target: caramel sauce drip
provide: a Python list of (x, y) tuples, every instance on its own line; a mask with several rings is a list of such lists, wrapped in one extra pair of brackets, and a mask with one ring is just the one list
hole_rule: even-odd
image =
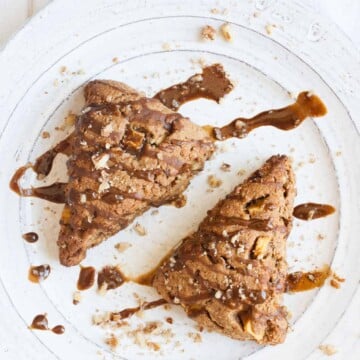
[(54, 147), (50, 149), (40, 156), (37, 159), (35, 163), (32, 168), (37, 174), (45, 177), (49, 174), (52, 168), (55, 157), (60, 153), (67, 155), (71, 154), (72, 143), (73, 139), (73, 134), (72, 134), (66, 138), (59, 143)]
[(300, 204), (294, 208), (293, 215), (295, 217), (302, 220), (312, 220), (320, 218), (325, 217), (334, 213), (336, 210), (333, 206), (325, 204), (321, 204), (313, 203), (309, 202), (309, 203)]
[(83, 291), (81, 290), (86, 290), (92, 287), (94, 283), (95, 279), (95, 268), (90, 266), (91, 267), (81, 267), (80, 273), (79, 276), (77, 283), (77, 289)]
[(282, 130), (291, 130), (297, 127), (308, 117), (317, 117), (324, 116), (327, 112), (326, 106), (319, 97), (307, 91), (304, 91), (299, 94), (295, 103), (283, 108), (274, 110), (269, 110), (261, 113), (251, 118), (237, 118), (227, 125), (220, 128), (205, 126), (204, 129), (216, 140), (224, 140), (235, 137), (242, 138), (248, 135), (254, 129), (264, 126), (272, 126)]
[(33, 232), (29, 232), (22, 235), (22, 236), (24, 240), (30, 243), (34, 243), (38, 241), (39, 237), (37, 233)]
[(31, 266), (29, 270), (28, 277), (28, 278), (31, 282), (38, 283), (41, 281), (45, 280), (50, 275), (51, 269), (50, 265), (46, 264), (42, 265), (36, 266)]
[(63, 325), (58, 325), (54, 327), (51, 330), (48, 326), (48, 320), (46, 314), (40, 314), (35, 316), (29, 328), (35, 330), (40, 330), (51, 331), (56, 334), (60, 335), (64, 333), (65, 329)]
[(329, 266), (324, 266), (324, 269), (316, 270), (308, 272), (300, 272), (302, 271), (292, 273), (287, 275), (286, 286), (286, 292), (298, 292), (310, 290), (323, 286), (326, 280), (331, 274)]
[(97, 279), (98, 287), (99, 289), (104, 287), (108, 290), (117, 288), (124, 284), (127, 280), (125, 276), (118, 267), (114, 266), (105, 266), (98, 274), (98, 281)]
[(222, 66), (219, 64), (216, 64), (203, 68), (202, 74), (197, 74), (191, 77), (186, 81), (182, 83), (174, 85), (157, 93), (154, 97), (162, 102), (166, 106), (174, 111), (178, 110), (180, 106), (189, 101), (201, 98), (206, 98), (218, 102), (223, 96), (227, 94), (233, 89), (233, 85), (227, 77)]
[(125, 319), (140, 311), (152, 309), (162, 305), (167, 304), (167, 301), (163, 299), (159, 299), (151, 302), (145, 302), (140, 306), (132, 308), (127, 308), (118, 312), (110, 314), (110, 320), (113, 321), (117, 321)]

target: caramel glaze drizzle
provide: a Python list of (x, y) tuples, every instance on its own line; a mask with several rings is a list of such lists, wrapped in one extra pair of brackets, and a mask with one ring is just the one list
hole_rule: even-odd
[(167, 301), (163, 299), (159, 299), (151, 302), (145, 302), (141, 305), (137, 307), (131, 308), (127, 308), (118, 312), (114, 312), (110, 314), (110, 320), (113, 321), (117, 321), (125, 319), (142, 310), (148, 310), (162, 305), (167, 304)]
[(308, 203), (298, 205), (294, 208), (293, 215), (295, 217), (299, 219), (309, 221), (307, 220), (312, 220), (320, 218), (325, 217), (334, 213), (336, 210), (333, 206), (325, 204), (319, 204), (310, 202)]
[(35, 330), (42, 330), (51, 331), (56, 334), (59, 335), (63, 334), (65, 331), (65, 329), (63, 325), (58, 325), (56, 326), (51, 329), (48, 327), (48, 322), (47, 315), (45, 314), (40, 314), (35, 316), (29, 328)]
[(182, 83), (174, 85), (157, 93), (154, 97), (162, 102), (166, 106), (174, 111), (178, 110), (180, 106), (189, 101), (201, 98), (209, 99), (218, 102), (224, 95), (229, 93), (233, 89), (233, 85), (229, 79), (227, 78), (221, 65), (217, 64), (212, 65), (204, 68), (202, 74), (195, 74), (186, 81)]
[(254, 129), (264, 126), (272, 126), (282, 130), (291, 130), (297, 127), (308, 117), (317, 117), (324, 116), (327, 112), (326, 106), (319, 97), (307, 91), (304, 91), (299, 94), (295, 103), (280, 109), (265, 111), (251, 118), (237, 118), (227, 125), (220, 128), (216, 127), (206, 126), (204, 127), (214, 139), (222, 141), (234, 137), (242, 138), (248, 135)]

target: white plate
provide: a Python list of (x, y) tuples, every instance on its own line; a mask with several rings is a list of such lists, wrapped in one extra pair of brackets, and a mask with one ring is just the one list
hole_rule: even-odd
[[(90, 0), (79, 2), (61, 0), (53, 2), (22, 29), (0, 55), (1, 82), (0, 95), (0, 149), (1, 159), (0, 180), (1, 192), (0, 205), (0, 300), (2, 313), (0, 329), (0, 359), (141, 359), (318, 359), (326, 356), (317, 348), (321, 344), (332, 344), (338, 351), (334, 359), (354, 359), (359, 357), (359, 324), (358, 260), (360, 253), (359, 238), (359, 177), (360, 57), (346, 38), (332, 25), (312, 14), (298, 2), (260, 0), (256, 1), (136, 1)], [(120, 264), (126, 273), (136, 275), (152, 268), (173, 245), (195, 228), (208, 209), (273, 154), (286, 153), (294, 158), (298, 192), (296, 203), (311, 201), (333, 204), (338, 210), (333, 216), (307, 223), (296, 220), (289, 240), (288, 259), (290, 270), (308, 270), (326, 263), (347, 280), (338, 291), (326, 284), (322, 289), (284, 297), (292, 315), (292, 330), (284, 344), (273, 347), (261, 347), (253, 343), (235, 341), (214, 333), (201, 332), (202, 342), (196, 343), (188, 336), (189, 332), (197, 333), (194, 323), (176, 306), (167, 311), (161, 308), (146, 312), (143, 318), (134, 317), (129, 321), (133, 327), (150, 320), (160, 320), (174, 335), (167, 344), (163, 337), (149, 336), (145, 339), (161, 344), (161, 351), (155, 352), (137, 345), (125, 336), (114, 353), (103, 341), (110, 331), (91, 325), (91, 317), (97, 311), (117, 310), (136, 305), (133, 292), (148, 300), (158, 299), (155, 290), (133, 284), (127, 284), (100, 297), (94, 288), (83, 293), (83, 300), (76, 307), (72, 303), (79, 267), (66, 268), (58, 265), (56, 241), (61, 206), (34, 199), (20, 199), (7, 188), (10, 178), (16, 168), (34, 159), (66, 134), (56, 130), (70, 109), (77, 112), (82, 106), (82, 85), (92, 78), (110, 78), (125, 82), (152, 95), (160, 89), (186, 78), (200, 69), (199, 58), (208, 63), (221, 62), (236, 84), (236, 89), (219, 104), (201, 100), (185, 105), (180, 111), (200, 124), (222, 124), (237, 116), (249, 116), (262, 110), (285, 105), (292, 101), (289, 95), (305, 89), (313, 90), (323, 98), (329, 109), (327, 117), (307, 121), (294, 131), (282, 132), (273, 128), (259, 129), (243, 140), (231, 140), (220, 145), (217, 153), (187, 190), (188, 202), (185, 208), (161, 207), (158, 215), (145, 214), (137, 220), (149, 231), (145, 237), (139, 237), (130, 227), (89, 252), (83, 265), (92, 265), (99, 269), (106, 264)], [(219, 35), (214, 42), (202, 42), (198, 33), (203, 25), (220, 26), (225, 20), (231, 23), (234, 41), (228, 44)], [(67, 330), (63, 336), (27, 329), (35, 314), (48, 313), (50, 325), (63, 324)], [(52, 270), (50, 277), (40, 285), (29, 283), (27, 274), (30, 264), (50, 263)], [(60, 157), (47, 183), (57, 179), (66, 180), (64, 158)], [(211, 193), (207, 192), (206, 177), (214, 173), (223, 180), (223, 185)], [(41, 237), (37, 244), (26, 244), (20, 235), (28, 231), (37, 231)], [(121, 240), (132, 243), (132, 247), (120, 255), (113, 246)], [(223, 161), (232, 164), (232, 171), (227, 174), (218, 170)], [(29, 172), (25, 182), (36, 184), (35, 176)], [(52, 134), (48, 140), (40, 137), (44, 129)], [(163, 320), (168, 315), (175, 319), (171, 326)], [(61, 66), (66, 66), (70, 73), (60, 74)], [(266, 30), (267, 25), (275, 25), (269, 35)], [(214, 7), (221, 12), (211, 12)]]

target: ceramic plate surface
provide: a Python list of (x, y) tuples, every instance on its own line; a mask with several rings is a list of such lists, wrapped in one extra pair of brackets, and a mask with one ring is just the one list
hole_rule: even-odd
[[(337, 27), (316, 16), (298, 2), (278, 1), (138, 1), (90, 0), (78, 2), (67, 0), (53, 2), (25, 26), (6, 47), (0, 55), (1, 86), (0, 91), (0, 300), (2, 316), (0, 328), (0, 359), (7, 359), (239, 359), (318, 359), (326, 357), (317, 347), (321, 344), (330, 344), (338, 350), (333, 359), (359, 359), (359, 260), (360, 255), (359, 196), (360, 56)], [(221, 125), (238, 116), (250, 116), (263, 110), (284, 106), (292, 102), (293, 95), (303, 90), (312, 90), (322, 97), (328, 108), (328, 115), (320, 119), (306, 121), (294, 131), (283, 132), (271, 127), (258, 129), (242, 140), (229, 140), (219, 145), (215, 155), (186, 191), (188, 202), (182, 209), (164, 205), (155, 216), (149, 211), (137, 220), (148, 232), (142, 238), (130, 227), (89, 252), (82, 264), (99, 268), (109, 264), (119, 264), (125, 273), (135, 276), (151, 269), (173, 245), (196, 228), (208, 209), (273, 154), (288, 154), (293, 158), (297, 181), (297, 204), (310, 201), (333, 204), (337, 210), (334, 215), (311, 222), (295, 221), (288, 243), (288, 262), (291, 271), (308, 270), (328, 264), (347, 281), (337, 290), (327, 285), (318, 290), (285, 296), (284, 301), (292, 315), (290, 332), (285, 343), (274, 347), (263, 347), (250, 342), (239, 342), (214, 333), (201, 332), (201, 342), (194, 341), (198, 332), (193, 321), (178, 307), (153, 309), (129, 320), (132, 330), (149, 321), (160, 321), (171, 336), (146, 335), (145, 340), (160, 344), (160, 352), (136, 344), (124, 329), (113, 330), (122, 339), (114, 352), (103, 341), (112, 331), (91, 324), (93, 314), (136, 306), (135, 293), (149, 301), (159, 298), (154, 289), (129, 283), (100, 297), (95, 287), (82, 293), (82, 301), (76, 307), (71, 303), (80, 267), (65, 268), (58, 263), (56, 242), (62, 206), (31, 198), (20, 198), (9, 190), (9, 181), (16, 168), (30, 161), (66, 136), (73, 129), (62, 126), (69, 111), (78, 112), (83, 105), (83, 84), (94, 78), (113, 79), (125, 82), (151, 96), (162, 88), (183, 80), (201, 69), (201, 64), (221, 63), (236, 85), (234, 91), (217, 104), (206, 99), (185, 104), (180, 111), (198, 124)], [(199, 35), (201, 27), (209, 24), (218, 29), (226, 21), (230, 23), (234, 41), (226, 43), (219, 34), (215, 41), (202, 41)], [(27, 327), (38, 313), (47, 313), (50, 325), (63, 324), (67, 330), (59, 337), (51, 332), (30, 331)], [(66, 181), (65, 157), (59, 156), (50, 177), (40, 183), (29, 170), (23, 184), (49, 184), (55, 180)], [(51, 276), (39, 286), (27, 280), (29, 265), (51, 264)], [(205, 179), (212, 173), (222, 180), (222, 186), (209, 193)], [(34, 244), (25, 243), (21, 234), (35, 230), (41, 238)], [(131, 243), (132, 247), (120, 254), (113, 246), (122, 241)], [(222, 162), (231, 164), (231, 172), (219, 171)], [(175, 320), (172, 326), (163, 320), (170, 316)], [(43, 131), (51, 133), (49, 138), (42, 138)]]

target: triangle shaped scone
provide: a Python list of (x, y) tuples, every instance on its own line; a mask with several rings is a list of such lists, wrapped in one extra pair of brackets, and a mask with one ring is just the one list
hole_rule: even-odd
[(190, 317), (197, 321), (200, 326), (217, 331), (233, 338), (241, 340), (254, 340), (262, 344), (277, 344), (284, 341), (288, 326), (286, 309), (281, 305), (281, 298), (284, 291), (287, 271), (286, 254), (286, 241), (292, 225), (293, 202), (295, 194), (294, 177), (289, 159), (285, 156), (272, 156), (264, 165), (211, 210), (201, 224), (196, 232), (184, 239), (171, 256), (159, 268), (153, 279), (153, 285), (165, 300), (182, 306)]
[(101, 242), (124, 228), (151, 206), (159, 206), (177, 199), (187, 187), (194, 174), (203, 168), (205, 162), (214, 151), (214, 144), (207, 132), (186, 118), (164, 106), (158, 99), (145, 97), (135, 90), (119, 82), (96, 80), (88, 84), (85, 89), (85, 98), (88, 106), (76, 120), (71, 155), (68, 162), (69, 182), (66, 188), (66, 202), (60, 222), (61, 226), (58, 241), (60, 261), (65, 266), (77, 265), (85, 256), (87, 249)]

